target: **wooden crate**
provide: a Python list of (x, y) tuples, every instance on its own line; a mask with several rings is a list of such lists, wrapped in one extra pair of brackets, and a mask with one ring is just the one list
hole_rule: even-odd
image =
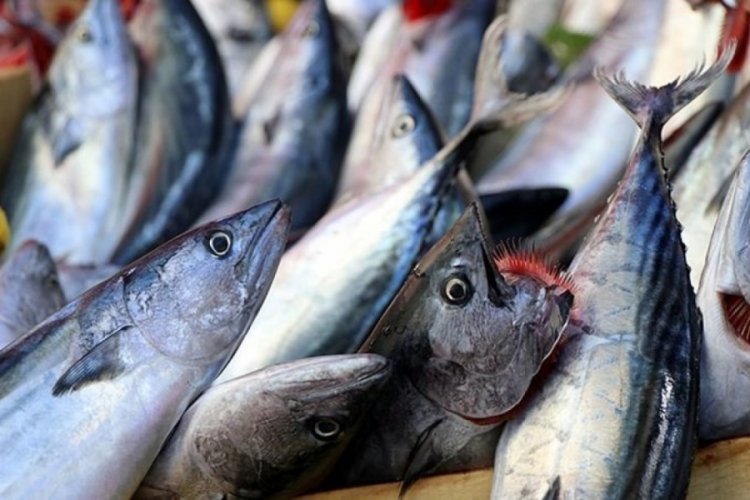
[(32, 98), (32, 89), (31, 74), (28, 67), (16, 67), (0, 69), (0, 175), (8, 162), (20, 125)]
[[(688, 500), (719, 499), (723, 500), (750, 499), (750, 438), (743, 438), (716, 443), (699, 450), (695, 458), (688, 495)], [(489, 498), (492, 480), (492, 469), (425, 478), (415, 483), (404, 497), (409, 500), (425, 500), (458, 499), (465, 500)], [(314, 494), (301, 497), (308, 500), (358, 500), (397, 499), (400, 483), (389, 483)]]

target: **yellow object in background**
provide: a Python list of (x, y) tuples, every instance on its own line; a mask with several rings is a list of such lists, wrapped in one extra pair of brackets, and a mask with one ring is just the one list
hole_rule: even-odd
[(266, 0), (266, 6), (270, 21), (274, 32), (279, 32), (284, 29), (293, 16), (299, 4), (299, 0)]
[(0, 207), (0, 256), (4, 253), (8, 246), (10, 241), (10, 227), (4, 210)]

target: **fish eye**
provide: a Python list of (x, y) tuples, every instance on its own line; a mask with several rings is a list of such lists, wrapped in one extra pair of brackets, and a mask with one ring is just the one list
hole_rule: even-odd
[(85, 43), (91, 42), (93, 39), (93, 35), (91, 31), (88, 26), (82, 25), (77, 28), (76, 35), (77, 39)]
[(217, 257), (225, 257), (229, 252), (232, 245), (232, 238), (231, 234), (223, 230), (216, 230), (208, 236), (206, 243), (209, 250)]
[(323, 441), (330, 441), (337, 438), (341, 431), (341, 426), (336, 420), (326, 417), (316, 419), (313, 423), (312, 428), (313, 435), (317, 438)]
[(412, 115), (406, 114), (400, 114), (396, 119), (391, 132), (393, 137), (402, 137), (413, 131), (416, 127), (416, 123), (415, 119)]
[(304, 29), (302, 34), (306, 37), (314, 37), (318, 35), (320, 31), (320, 26), (317, 21), (311, 21)]
[(467, 280), (461, 276), (455, 276), (447, 279), (444, 284), (443, 289), (443, 295), (447, 302), (454, 305), (464, 305), (469, 301), (472, 292), (471, 287)]

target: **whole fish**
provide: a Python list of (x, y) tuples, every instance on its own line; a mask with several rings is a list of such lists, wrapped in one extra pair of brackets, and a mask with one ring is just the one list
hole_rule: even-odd
[(343, 165), (341, 177), (337, 188), (339, 200), (370, 194), (392, 185), (409, 176), (435, 156), (443, 144), (442, 133), (433, 115), (405, 74), (390, 77), (385, 100), (379, 94), (366, 97), (358, 113)]
[(0, 195), (0, 203), (7, 212), (13, 232), (12, 250), (28, 239), (35, 239), (47, 245), (53, 257), (66, 259), (72, 263), (98, 263), (106, 261), (112, 249), (112, 235), (117, 233), (119, 208), (124, 202), (135, 121), (137, 76), (135, 55), (127, 34), (116, 0), (92, 0), (62, 40), (48, 73), (44, 89), (25, 120)]
[(57, 263), (57, 272), (61, 286), (67, 301), (73, 300), (86, 291), (109, 278), (115, 274), (120, 270), (120, 266), (110, 265), (71, 265), (61, 261)]
[(460, 213), (454, 218), (457, 193), (465, 173), (460, 168), (481, 134), (539, 111), (556, 98), (554, 93), (527, 98), (507, 92), (497, 58), (496, 31), (502, 29), (504, 19), (498, 19), (485, 39), (482, 55), (488, 60), (478, 71), (475, 110), (471, 122), (434, 157), (410, 176), (395, 184), (375, 193), (338, 204), (319, 221), (284, 256), (267, 301), (242, 345), (218, 380), (224, 381), (273, 364), (316, 355), (345, 353), (357, 350), (403, 282), (420, 255), (451, 226)]
[(379, 395), (380, 391), (391, 375), (390, 363), (381, 356), (369, 354), (313, 357), (268, 368), (211, 388), (196, 401), (185, 414), (143, 482), (134, 498), (242, 498), (293, 497), (313, 488), (322, 480), (348, 444), (360, 422)]
[(657, 89), (628, 81), (621, 74), (611, 79), (599, 76), (606, 91), (636, 120), (642, 131), (624, 176), (593, 231), (569, 268), (576, 291), (575, 332), (569, 332), (556, 364), (542, 388), (516, 420), (508, 422), (497, 448), (492, 498), (685, 498), (695, 444), (699, 352), (702, 323), (690, 282), (679, 226), (664, 174), (660, 138), (664, 122), (708, 87), (723, 71), (730, 60), (725, 57), (704, 72), (695, 72)]
[(333, 197), (348, 132), (344, 78), (336, 61), (337, 50), (332, 20), (323, 0), (307, 0), (297, 11), (294, 18), (283, 34), (276, 59), (246, 111), (238, 152), (226, 185), (213, 206), (203, 214), (200, 221), (209, 221), (269, 199), (280, 198), (292, 208), (292, 231), (301, 231), (312, 225), (326, 211)]
[(273, 37), (273, 33), (264, 0), (191, 0), (213, 38), (222, 61), (231, 97), (237, 95), (254, 60), (263, 47)]
[(0, 268), (0, 350), (7, 345), (30, 330), (65, 304), (64, 295), (59, 282), (55, 263), (46, 247), (36, 241), (28, 240), (16, 249), (7, 259)]
[(275, 200), (179, 236), (67, 305), (0, 353), (0, 440), (4, 451), (0, 460), (0, 497), (9, 498), (128, 498), (136, 489), (169, 434), (191, 401), (208, 387), (237, 346), (263, 301), (285, 244), (290, 213)]
[(705, 330), (701, 362), (699, 437), (707, 442), (750, 434), (750, 407), (747, 397), (750, 393), (750, 357), (746, 346), (750, 339), (750, 306), (748, 300), (750, 293), (748, 274), (748, 217), (750, 213), (750, 154), (746, 153), (741, 160), (720, 211), (712, 236), (697, 296), (698, 305), (703, 314)]
[(750, 147), (750, 137), (746, 132), (750, 124), (750, 84), (736, 96), (693, 152), (675, 181), (672, 194), (677, 207), (677, 216), (683, 227), (682, 238), (686, 246), (686, 254), (691, 272), (691, 282), (694, 287), (698, 286), (706, 259), (712, 232), (717, 220), (720, 208), (736, 168), (744, 154)]
[(129, 202), (120, 217), (122, 235), (111, 259), (115, 264), (124, 265), (191, 226), (217, 196), (226, 179), (236, 138), (228, 91), (220, 58), (209, 33), (189, 0), (142, 0), (130, 25), (130, 32), (139, 49), (144, 69), (141, 81), (140, 109), (137, 130), (137, 147), (132, 161), (128, 195)]
[(635, 134), (635, 128), (593, 79), (592, 71), (595, 66), (613, 67), (621, 69), (636, 78), (643, 78), (648, 74), (663, 20), (666, 0), (636, 0), (623, 2), (620, 10), (603, 33), (587, 50), (580, 61), (566, 71), (562, 80), (573, 87), (562, 103), (551, 112), (531, 122), (513, 140), (497, 163), (487, 171), (477, 184), (479, 195), (514, 189), (555, 186), (568, 189), (569, 196), (548, 223), (534, 238), (537, 246), (552, 255), (561, 255), (586, 232), (589, 222), (604, 205), (607, 198), (621, 177)]
[(399, 293), (379, 321), (361, 351), (385, 355), (394, 362), (394, 377), (367, 416), (360, 431), (332, 477), (335, 481), (350, 484), (405, 480), (404, 487), (420, 476), (438, 471), (442, 473), (492, 464), (498, 426), (521, 400), (544, 361), (557, 345), (574, 298), (568, 290), (555, 284), (549, 286), (533, 277), (520, 275), (501, 276), (492, 257), (492, 245), (482, 225), (478, 205), (470, 206), (456, 224), (417, 264)]

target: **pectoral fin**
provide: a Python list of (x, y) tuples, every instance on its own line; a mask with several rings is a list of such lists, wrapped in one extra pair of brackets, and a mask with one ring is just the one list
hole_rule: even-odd
[(124, 326), (95, 346), (87, 353), (70, 367), (58, 380), (54, 386), (52, 392), (54, 396), (60, 396), (66, 393), (75, 391), (87, 384), (105, 380), (112, 380), (127, 369), (127, 363), (123, 358), (122, 353), (125, 336), (136, 331), (132, 326)]
[(83, 132), (79, 124), (73, 118), (68, 118), (57, 126), (53, 126), (49, 132), (53, 158), (55, 167), (61, 166), (66, 157), (78, 148), (83, 143)]
[(429, 473), (442, 462), (442, 458), (434, 450), (433, 444), (435, 437), (434, 431), (444, 422), (444, 419), (439, 419), (434, 422), (420, 434), (411, 452), (403, 476), (403, 480), (399, 492), (399, 499), (403, 498), (409, 487), (421, 477)]

